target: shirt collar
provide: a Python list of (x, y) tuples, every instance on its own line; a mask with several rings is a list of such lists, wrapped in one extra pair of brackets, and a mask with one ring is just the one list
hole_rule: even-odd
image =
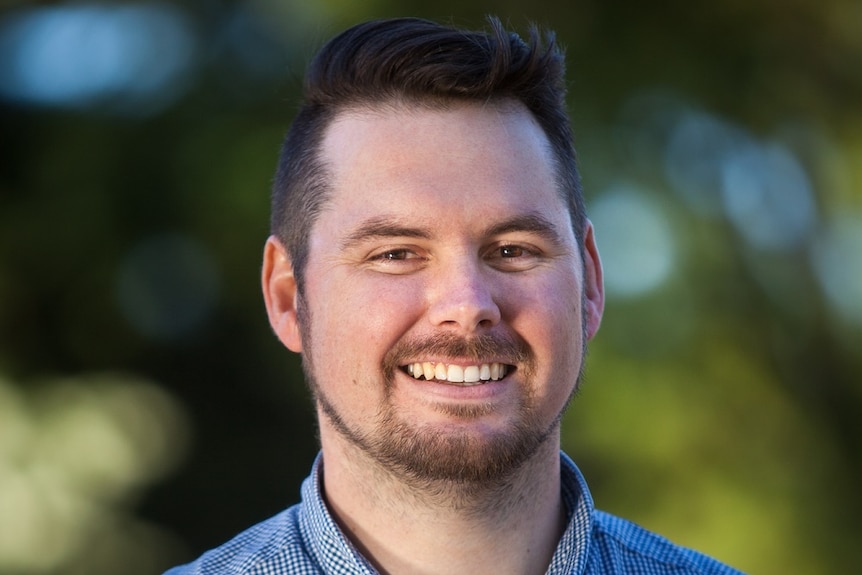
[(302, 502), (299, 514), (300, 531), (304, 545), (323, 572), (364, 575), (375, 575), (376, 571), (345, 536), (335, 522), (324, 501), (322, 487), (322, 452), (315, 459), (311, 474), (303, 483), (301, 489)]
[(561, 489), (563, 501), (568, 508), (569, 522), (558, 544), (546, 575), (581, 574), (585, 572), (591, 544), (592, 522), (594, 503), (583, 475), (574, 463), (565, 453), (561, 452)]
[[(322, 454), (318, 454), (310, 476), (304, 481), (301, 491), (300, 529), (304, 545), (325, 572), (364, 575), (375, 575), (376, 571), (344, 535), (329, 512), (322, 494)], [(569, 521), (552, 558), (547, 575), (572, 575), (585, 573), (591, 540), (592, 518), (594, 507), (593, 501), (581, 472), (566, 454), (561, 452), (561, 481), (562, 497), (567, 509)]]

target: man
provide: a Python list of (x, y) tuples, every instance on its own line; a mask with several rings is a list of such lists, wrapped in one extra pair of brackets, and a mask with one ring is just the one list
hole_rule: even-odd
[(585, 215), (564, 99), (563, 57), (551, 38), (543, 45), (534, 29), (527, 44), (492, 19), (489, 33), (462, 31), (413, 18), (364, 23), (344, 32), (321, 49), (307, 72), (304, 102), (286, 138), (274, 187), (271, 236), (265, 246), (262, 283), (270, 323), (284, 346), (300, 354), (318, 412), (321, 453), (302, 489), (302, 502), (170, 574), (301, 574), (305, 573), (474, 574), (739, 573), (703, 555), (679, 547), (632, 524), (595, 510), (581, 472), (560, 450), (560, 419), (579, 382), (586, 342), (597, 332), (603, 309), (602, 273), (593, 230)]

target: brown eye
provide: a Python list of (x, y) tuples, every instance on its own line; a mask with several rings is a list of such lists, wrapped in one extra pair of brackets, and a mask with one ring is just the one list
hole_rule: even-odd
[(391, 261), (404, 260), (408, 258), (408, 254), (407, 250), (400, 249), (398, 250), (393, 250), (384, 252), (378, 256), (379, 259), (387, 261)]
[(502, 246), (499, 248), (500, 252), (500, 256), (503, 258), (513, 258), (520, 257), (524, 255), (524, 249), (518, 246)]

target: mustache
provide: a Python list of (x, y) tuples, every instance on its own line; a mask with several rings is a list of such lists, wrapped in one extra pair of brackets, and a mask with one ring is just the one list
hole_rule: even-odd
[(482, 334), (467, 338), (449, 333), (438, 333), (422, 339), (401, 340), (385, 355), (383, 363), (384, 373), (390, 374), (401, 365), (424, 355), (457, 358), (475, 361), (477, 363), (491, 358), (515, 365), (531, 364), (534, 356), (530, 346), (522, 339), (514, 335), (502, 334)]

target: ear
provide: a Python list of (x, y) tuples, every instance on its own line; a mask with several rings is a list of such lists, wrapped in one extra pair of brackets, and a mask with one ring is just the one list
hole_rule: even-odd
[(302, 340), (297, 317), (297, 312), (299, 303), (297, 285), (292, 263), (282, 243), (274, 236), (269, 236), (264, 249), (262, 273), (262, 287), (265, 303), (270, 325), (281, 342), (290, 350), (296, 352), (302, 352)]
[(585, 302), (585, 319), (586, 335), (588, 340), (593, 338), (600, 326), (604, 305), (604, 292), (602, 267), (597, 247), (594, 228), (591, 222), (587, 220), (584, 233), (584, 271), (583, 286)]

